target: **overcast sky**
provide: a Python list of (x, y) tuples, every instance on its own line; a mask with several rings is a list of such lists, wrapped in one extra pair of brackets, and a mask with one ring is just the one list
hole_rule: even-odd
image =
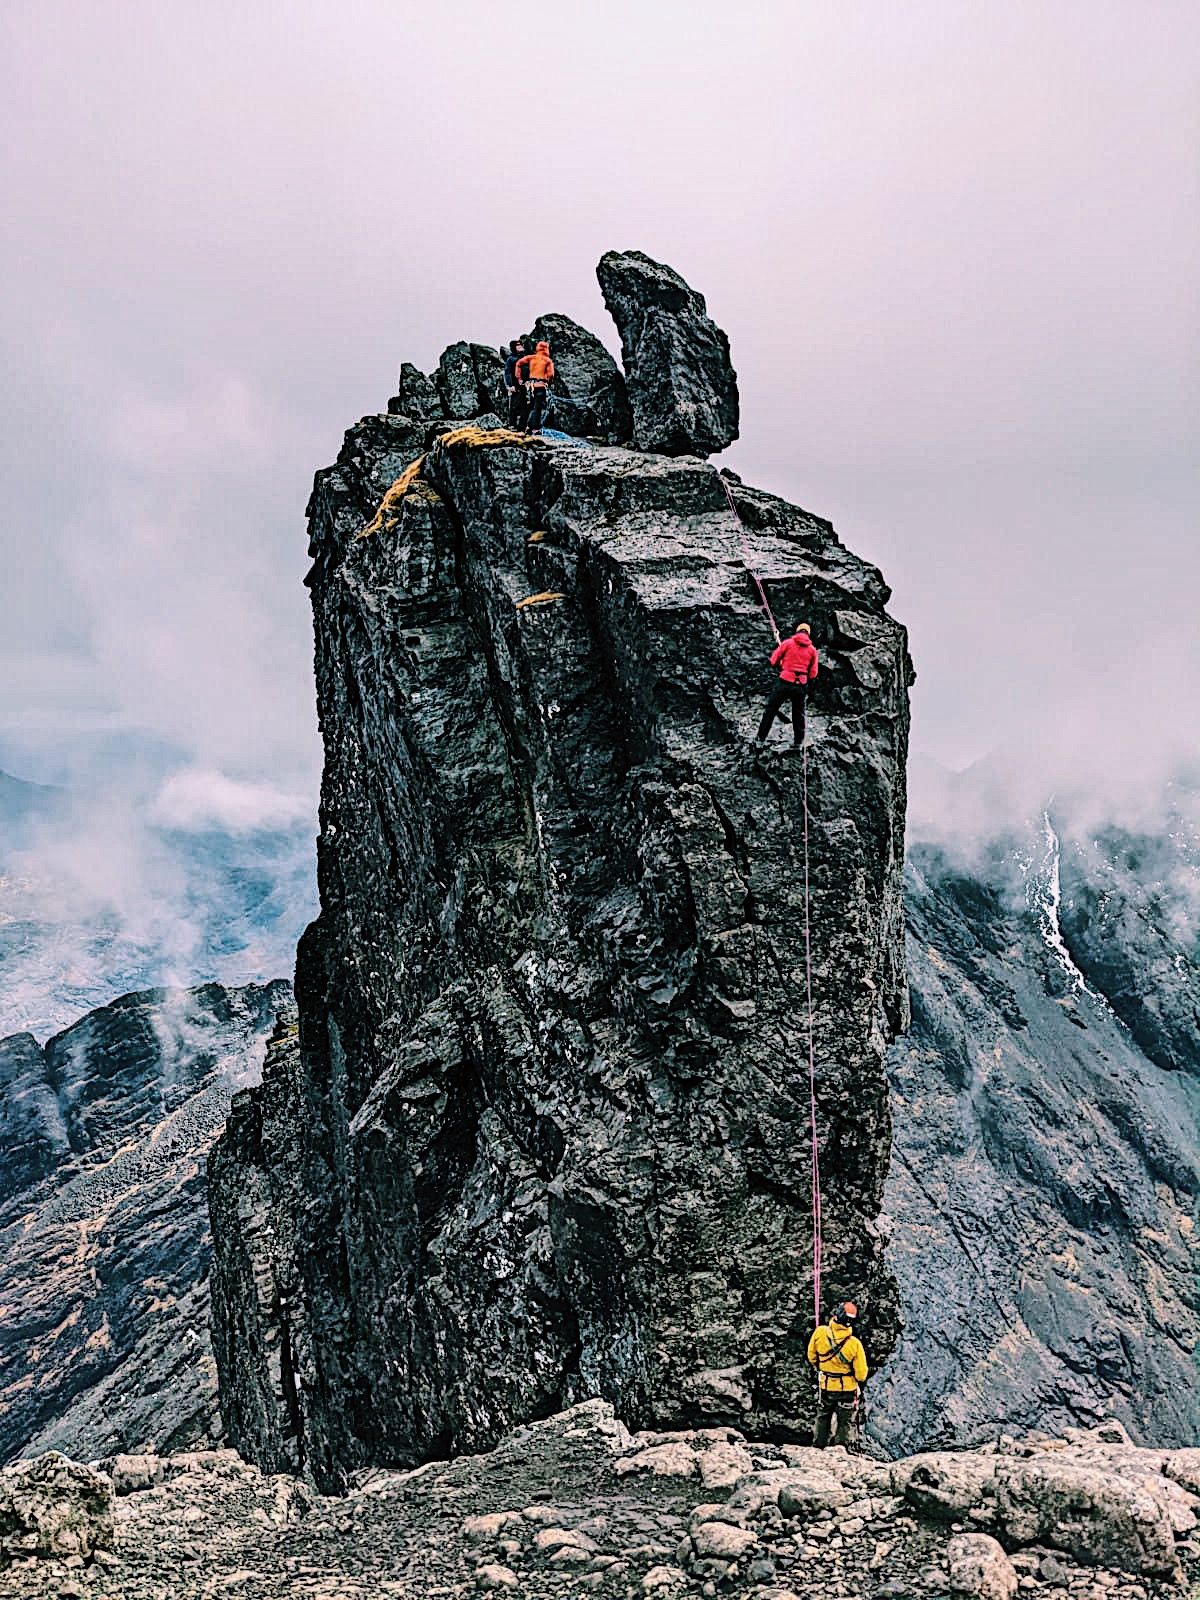
[(402, 358), (429, 367), (453, 338), (500, 342), (547, 310), (568, 311), (613, 342), (593, 275), (603, 249), (640, 247), (684, 272), (730, 335), (743, 395), (743, 438), (727, 458), (747, 477), (833, 519), (847, 543), (886, 570), (917, 661), (915, 747), (954, 766), (1033, 738), (1050, 763), (1079, 750), (1150, 773), (1194, 738), (1200, 705), (1197, 534), (1197, 37), (1193, 0), (628, 0), (511, 4), (390, 0), (4, 0), (0, 7), (4, 387), (0, 615), (0, 753), (125, 725), (177, 742), (203, 770), (304, 792), (317, 771), (302, 513), (314, 469), (334, 458), (345, 426), (386, 403)]

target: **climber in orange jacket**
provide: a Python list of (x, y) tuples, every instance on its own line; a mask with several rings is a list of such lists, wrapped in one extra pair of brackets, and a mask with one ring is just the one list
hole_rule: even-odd
[(549, 386), (556, 374), (548, 341), (538, 341), (533, 353), (524, 356), (516, 363), (516, 376), (519, 383), (525, 384), (529, 397), (528, 418), (525, 431), (532, 432), (541, 431), (550, 394)]
[(802, 746), (805, 734), (808, 684), (818, 676), (819, 664), (818, 652), (812, 643), (808, 623), (801, 623), (792, 636), (779, 643), (770, 658), (771, 664), (780, 668), (780, 677), (769, 699), (758, 730), (757, 739), (765, 742), (775, 719), (785, 702), (790, 701), (792, 709), (793, 741), (795, 749)]

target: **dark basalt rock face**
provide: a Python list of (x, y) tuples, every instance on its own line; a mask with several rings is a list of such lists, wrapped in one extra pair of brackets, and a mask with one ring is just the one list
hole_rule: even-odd
[(739, 397), (726, 334), (708, 317), (705, 300), (674, 271), (641, 252), (607, 252), (596, 269), (603, 296), (619, 330), (633, 420), (633, 440), (638, 447), (672, 455), (693, 454), (705, 456), (723, 450), (739, 436)]
[(1073, 838), (1061, 861), (1061, 919), (1064, 938), (1086, 982), (1105, 997), (1146, 1057), (1161, 1069), (1200, 1077), (1200, 946), (1196, 910), (1200, 903), (1200, 849), (1193, 826), (1180, 816), (1160, 835), (1136, 834), (1114, 827)]
[(28, 1034), (0, 1041), (0, 1458), (57, 1449), (84, 1459), (148, 1444), (171, 1450), (209, 1442), (221, 1432), (208, 1330), (208, 1235), (204, 1177), (204, 1156), (223, 1125), (234, 1090), (254, 1081), (277, 1011), (290, 1007), (290, 986), (278, 983), (228, 990), (212, 984), (190, 991), (152, 991), (115, 1000), (41, 1046)]
[(1200, 1201), (1200, 1034), (1185, 1021), (1197, 1006), (1195, 896), (1200, 858), (1195, 832), (1178, 825), (1151, 839), (1073, 827), (1046, 817), (1021, 836), (999, 840), (967, 864), (944, 849), (922, 844), (911, 853), (906, 889), (912, 1030), (891, 1052), (895, 1139), (887, 1191), (888, 1261), (902, 1284), (905, 1336), (893, 1362), (872, 1390), (876, 1436), (891, 1450), (983, 1443), (997, 1433), (1091, 1425), (1117, 1415), (1135, 1437), (1159, 1445), (1192, 1443), (1200, 1430), (1200, 1250), (1193, 1221)]
[(551, 423), (560, 430), (582, 437), (596, 437), (615, 444), (628, 443), (632, 437), (632, 420), (625, 380), (615, 360), (599, 339), (566, 315), (552, 313), (538, 318), (532, 331), (524, 339), (530, 351), (538, 340), (548, 340), (557, 372), (551, 389), (555, 397)]
[[(806, 1352), (812, 1305), (803, 913), (803, 764), (782, 744), (757, 754), (751, 736), (772, 678), (767, 631), (714, 469), (625, 450), (467, 439), (438, 445), (371, 537), (360, 538), (390, 484), (429, 442), (430, 424), (389, 415), (351, 429), (336, 467), (318, 475), (310, 509), (318, 694), (326, 750), (319, 863), (322, 912), (298, 952), (299, 1045), (271, 1053), (262, 1087), (240, 1098), (209, 1167), (215, 1239), (214, 1319), (224, 1418), (239, 1449), (266, 1466), (298, 1465), (329, 1487), (363, 1463), (485, 1448), (511, 1424), (599, 1394), (635, 1424), (734, 1422), (749, 1433), (805, 1436), (813, 1420)], [(826, 1290), (865, 1300), (865, 1335), (881, 1361), (897, 1337), (896, 1296), (874, 1230), (891, 1140), (883, 1051), (906, 1017), (900, 891), (910, 662), (880, 574), (847, 552), (826, 522), (734, 480), (730, 483), (779, 614), (811, 619), (825, 651), (808, 764), (818, 1104), (825, 1196)]]
[(506, 401), (503, 379), (503, 362), (496, 349), (482, 345), (459, 342), (449, 346), (442, 354), (432, 381), (442, 402), (444, 416), (455, 418), (470, 418), (489, 411), (504, 416)]
[[(401, 367), (397, 395), (388, 401), (388, 412), (422, 420), (444, 417), (446, 413), (441, 397), (434, 383), (412, 364), (404, 361)], [(471, 395), (473, 411), (478, 400), (477, 385), (473, 385)], [(474, 377), (473, 364), (470, 371)]]

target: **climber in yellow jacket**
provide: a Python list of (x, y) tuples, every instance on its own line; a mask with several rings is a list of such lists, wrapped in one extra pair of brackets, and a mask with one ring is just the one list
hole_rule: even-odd
[(808, 1344), (807, 1358), (819, 1375), (820, 1395), (814, 1443), (817, 1448), (825, 1448), (833, 1440), (842, 1445), (852, 1446), (857, 1442), (855, 1425), (861, 1385), (866, 1381), (869, 1370), (863, 1345), (853, 1331), (858, 1312), (854, 1302), (843, 1302), (833, 1308), (829, 1321), (815, 1330)]

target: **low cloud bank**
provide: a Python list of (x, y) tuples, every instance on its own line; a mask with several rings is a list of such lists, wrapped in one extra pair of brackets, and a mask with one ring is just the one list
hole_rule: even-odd
[(160, 774), (102, 772), (80, 787), (46, 793), (8, 784), (0, 793), (8, 803), (0, 843), (0, 1036), (27, 1030), (42, 1040), (86, 1011), (130, 990), (155, 986), (184, 987), (212, 979), (231, 984), (291, 976), (298, 936), (315, 911), (315, 798), (203, 768), (186, 767)]

